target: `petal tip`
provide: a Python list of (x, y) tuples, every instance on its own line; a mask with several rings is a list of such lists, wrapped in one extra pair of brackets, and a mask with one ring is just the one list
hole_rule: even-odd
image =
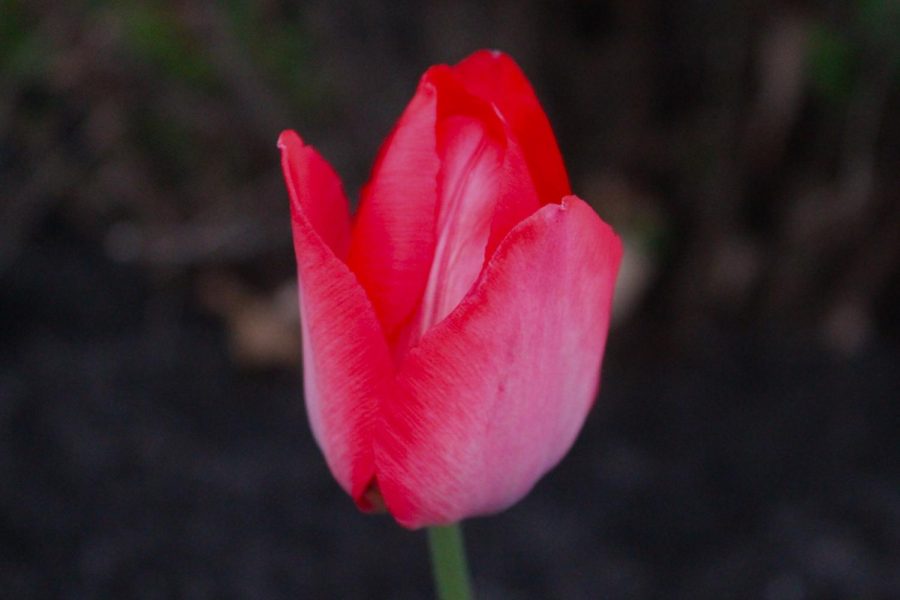
[(285, 151), (292, 146), (296, 145), (303, 146), (303, 142), (298, 133), (291, 129), (287, 129), (282, 131), (277, 140), (277, 146), (280, 150)]
[(497, 48), (484, 48), (474, 52), (466, 58), (472, 59), (485, 58), (493, 61), (506, 60), (510, 58), (505, 52)]

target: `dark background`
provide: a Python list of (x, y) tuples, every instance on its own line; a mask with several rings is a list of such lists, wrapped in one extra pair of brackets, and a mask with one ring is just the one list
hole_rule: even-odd
[(0, 596), (14, 598), (420, 598), (431, 594), (424, 535), (403, 530), (387, 518), (361, 515), (333, 482), (310, 436), (302, 406), (293, 262), (287, 205), (274, 144), (280, 130), (295, 127), (333, 163), (354, 198), (378, 147), (429, 64), (456, 61), (481, 46), (511, 52), (530, 76), (556, 130), (576, 190), (622, 233), (627, 247), (599, 401), (570, 455), (513, 510), (466, 524), (476, 587), (482, 598), (642, 598), (887, 599), (900, 597), (900, 478), (898, 442), (900, 383), (900, 8), (894, 0), (850, 2), (619, 1), (389, 2), (69, 2), (0, 0)]

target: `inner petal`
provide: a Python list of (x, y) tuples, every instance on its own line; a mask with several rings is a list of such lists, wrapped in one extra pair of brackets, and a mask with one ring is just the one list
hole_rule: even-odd
[(479, 275), (484, 263), (486, 248), (499, 189), (503, 147), (486, 130), (482, 120), (469, 116), (455, 115), (441, 119), (438, 124), (438, 149), (443, 158), (438, 180), (438, 198), (434, 257), (420, 304), (405, 333), (395, 344), (395, 356), (401, 355), (418, 341), (430, 327), (443, 319), (459, 304)]

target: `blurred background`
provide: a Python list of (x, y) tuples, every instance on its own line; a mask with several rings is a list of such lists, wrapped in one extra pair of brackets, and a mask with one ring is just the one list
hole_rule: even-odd
[(476, 587), (483, 598), (644, 598), (887, 599), (900, 597), (900, 239), (900, 4), (895, 0), (734, 2), (625, 0), (586, 2), (448, 0), (425, 3), (354, 0), (178, 2), (0, 0), (0, 596), (19, 598), (420, 598), (432, 594), (425, 540), (382, 517), (361, 516), (331, 478), (309, 432), (302, 404), (293, 258), (287, 204), (275, 142), (282, 128), (296, 128), (333, 163), (354, 199), (380, 143), (431, 63), (456, 62), (478, 47), (503, 48), (521, 63), (549, 114), (577, 192), (623, 235), (627, 247), (599, 401), (570, 455), (518, 506), (499, 516), (466, 524)]

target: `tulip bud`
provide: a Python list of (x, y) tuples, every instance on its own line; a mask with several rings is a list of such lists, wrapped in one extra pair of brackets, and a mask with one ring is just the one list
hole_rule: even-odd
[(291, 130), (281, 134), (282, 165), (291, 201), (292, 227), (298, 269), (306, 406), (313, 433), (336, 479), (363, 511), (385, 507), (401, 525), (411, 528), (456, 522), (466, 517), (500, 511), (520, 499), (570, 448), (597, 393), (615, 282), (622, 251), (620, 240), (586, 203), (573, 195), (553, 133), (528, 81), (508, 55), (481, 50), (454, 66), (434, 66), (425, 73), (414, 96), (380, 151), (351, 229), (347, 201), (339, 180), (327, 162)]

